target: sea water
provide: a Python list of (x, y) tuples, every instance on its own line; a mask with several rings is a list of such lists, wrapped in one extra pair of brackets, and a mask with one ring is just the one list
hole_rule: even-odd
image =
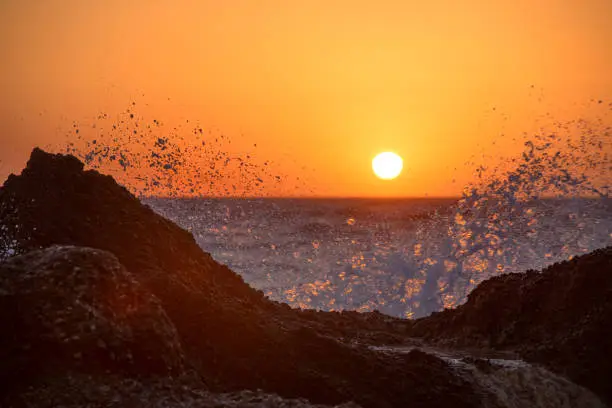
[[(595, 118), (548, 122), (539, 132), (525, 134), (512, 142), (523, 150), (490, 160), (474, 160), (470, 166), (474, 178), (462, 187), (460, 197), (444, 199), (371, 199), (243, 198), (264, 196), (288, 177), (276, 174), (269, 162), (255, 162), (250, 155), (232, 154), (227, 138), (211, 134), (200, 127), (169, 128), (156, 119), (150, 120), (138, 115), (133, 106), (116, 119), (103, 113), (89, 126), (75, 123), (66, 146), (59, 147), (62, 152), (74, 154), (89, 167), (110, 175), (158, 212), (191, 232), (202, 249), (243, 276), (248, 283), (273, 299), (286, 302), (295, 307), (334, 310), (378, 311), (397, 316), (414, 318), (459, 305), (478, 283), (496, 274), (536, 269), (612, 244), (612, 130), (610, 119), (612, 104), (599, 102), (589, 105)], [(0, 258), (15, 253), (10, 236), (4, 239), (0, 223)], [(204, 198), (213, 195), (231, 196), (235, 198)], [(150, 198), (162, 196), (191, 198)]]
[(465, 216), (465, 200), (453, 199), (201, 199), (151, 199), (144, 201), (158, 212), (191, 232), (200, 246), (217, 260), (242, 275), (246, 282), (275, 300), (286, 302), (295, 307), (335, 310), (379, 311), (400, 317), (420, 317), (464, 302), (467, 294), (481, 281), (496, 274), (543, 267), (612, 244), (612, 207), (608, 198), (541, 199), (516, 203), (505, 213), (498, 207)]
[[(489, 160), (469, 158), (473, 179), (465, 184), (456, 198), (370, 199), (244, 198), (262, 196), (284, 182), (287, 176), (276, 174), (269, 162), (254, 162), (251, 156), (230, 153), (229, 140), (209, 134), (200, 127), (168, 129), (156, 119), (152, 121), (135, 114), (132, 107), (117, 119), (102, 114), (92, 126), (77, 125), (64, 151), (80, 157), (87, 166), (111, 175), (159, 213), (191, 232), (201, 248), (244, 277), (245, 281), (275, 300), (286, 302), (295, 307), (334, 310), (378, 311), (396, 316), (414, 318), (461, 304), (475, 285), (496, 274), (538, 269), (612, 244), (612, 131), (610, 119), (611, 103), (596, 102), (588, 107), (594, 119), (579, 119), (560, 122), (547, 118), (539, 131), (514, 137), (513, 145), (522, 149)], [(310, 191), (306, 180), (301, 193)], [(235, 198), (209, 198), (218, 195)]]

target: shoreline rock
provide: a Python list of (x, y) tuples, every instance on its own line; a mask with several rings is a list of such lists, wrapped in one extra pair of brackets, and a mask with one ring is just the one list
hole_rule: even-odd
[(33, 251), (0, 264), (0, 321), (5, 334), (0, 337), (0, 359), (2, 366), (0, 373), (0, 391), (14, 390), (22, 384), (58, 374), (75, 371), (87, 374), (100, 374), (111, 372), (133, 377), (178, 376), (185, 373), (185, 359), (177, 332), (157, 298), (144, 290), (110, 253), (94, 249), (73, 247), (51, 247), (44, 250)]
[[(1, 368), (0, 378), (10, 379), (13, 394), (59, 374), (121, 375), (125, 378), (141, 378), (145, 373), (161, 378), (188, 376), (202, 389), (216, 393), (258, 389), (285, 398), (306, 398), (312, 403), (331, 405), (352, 401), (364, 407), (422, 406), (427, 407), (497, 407), (488, 394), (457, 374), (449, 362), (419, 350), (399, 354), (376, 352), (369, 345), (414, 344), (415, 337), (436, 344), (514, 351), (592, 389), (610, 403), (612, 396), (603, 386), (604, 378), (612, 378), (612, 366), (598, 361), (610, 355), (609, 340), (596, 340), (607, 333), (610, 320), (611, 248), (574, 259), (570, 265), (552, 266), (549, 272), (505, 275), (481, 283), (463, 306), (412, 322), (375, 313), (301, 311), (267, 299), (262, 292), (250, 288), (241, 277), (200, 249), (191, 234), (152, 211), (110, 177), (82, 169), (84, 165), (72, 156), (53, 155), (36, 148), (21, 176), (11, 175), (0, 190), (0, 221), (4, 226), (4, 242), (11, 242), (19, 255), (0, 265), (0, 306), (21, 307), (17, 315), (0, 312), (2, 327), (12, 327), (12, 335), (3, 335), (5, 358), (14, 360)], [(108, 350), (100, 355), (87, 353), (101, 339), (107, 343), (128, 344), (134, 363), (108, 362)], [(79, 325), (92, 323), (107, 328), (102, 334), (94, 330), (80, 346), (64, 345), (54, 330), (59, 327), (65, 332), (80, 333)], [(36, 329), (49, 335), (49, 343), (35, 345), (31, 354), (18, 348), (33, 339)], [(51, 324), (40, 316), (64, 316), (69, 309), (74, 327)], [(84, 312), (99, 309), (108, 322), (103, 324)], [(74, 303), (85, 295), (102, 303)], [(124, 304), (113, 299), (123, 293), (132, 301)], [(586, 361), (588, 369), (579, 371), (578, 363)], [(108, 294), (101, 287), (122, 288)], [(80, 364), (74, 363), (74, 353), (81, 353)], [(590, 275), (590, 268), (604, 268), (600, 272)], [(18, 323), (23, 321), (32, 323), (24, 330)], [(587, 300), (589, 286), (598, 285)], [(55, 370), (36, 371), (47, 364)], [(552, 278), (556, 269), (565, 279)], [(554, 292), (563, 286), (564, 294)], [(42, 314), (43, 306), (52, 308)]]
[(455, 309), (449, 309), (415, 321), (409, 333), (430, 343), (444, 345), (448, 347), (466, 347), (499, 350), (512, 350), (527, 361), (537, 363), (594, 391), (608, 402), (612, 402), (612, 389), (609, 385), (612, 377), (612, 247), (607, 247), (548, 267), (540, 272), (531, 271), (496, 276), (481, 283), (468, 296), (468, 301)]

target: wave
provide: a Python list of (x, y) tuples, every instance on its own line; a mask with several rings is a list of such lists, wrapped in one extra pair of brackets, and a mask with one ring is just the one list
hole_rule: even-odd
[[(418, 317), (463, 303), (468, 293), (481, 281), (497, 274), (542, 267), (611, 244), (611, 129), (604, 118), (553, 122), (536, 134), (523, 135), (523, 150), (514, 156), (494, 160), (492, 165), (474, 165), (474, 182), (466, 186), (458, 200), (444, 202), (381, 200), (256, 200), (148, 200), (153, 208), (194, 234), (199, 244), (278, 300), (297, 306), (330, 310), (353, 309), (365, 311), (377, 310), (405, 317)], [(265, 194), (267, 185), (276, 185), (282, 177), (276, 174), (271, 163), (257, 163), (251, 155), (230, 154), (231, 139), (213, 134), (193, 123), (170, 129), (157, 119), (145, 118), (133, 106), (116, 117), (100, 114), (93, 124), (74, 124), (68, 145), (60, 148), (84, 160), (89, 167), (111, 174), (131, 191), (142, 197), (154, 195), (167, 197)], [(10, 242), (4, 242), (5, 257), (14, 253)], [(258, 262), (255, 254), (264, 256), (266, 263)], [(249, 253), (239, 253), (245, 248), (252, 249)]]

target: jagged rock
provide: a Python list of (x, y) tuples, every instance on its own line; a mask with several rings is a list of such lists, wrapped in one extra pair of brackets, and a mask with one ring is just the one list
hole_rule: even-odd
[(67, 247), (53, 247), (35, 251), (0, 264), (0, 320), (3, 333), (0, 337), (0, 359), (2, 366), (0, 373), (0, 391), (14, 390), (36, 383), (39, 379), (74, 371), (92, 374), (110, 372), (136, 377), (179, 375), (184, 373), (184, 358), (177, 333), (157, 298), (144, 290), (110, 253), (96, 249)]
[(213, 391), (228, 391), (261, 389), (288, 398), (306, 398), (314, 403), (335, 404), (354, 401), (366, 407), (392, 407), (413, 404), (425, 407), (475, 407), (480, 405), (480, 397), (471, 385), (455, 375), (447, 364), (433, 364), (412, 354), (399, 356), (380, 354), (363, 346), (340, 343), (338, 334), (388, 332), (390, 339), (397, 335), (388, 330), (388, 319), (375, 315), (304, 312), (294, 310), (266, 299), (261, 292), (250, 288), (239, 275), (214, 261), (209, 254), (203, 252), (190, 234), (152, 211), (111, 178), (92, 171), (83, 171), (83, 166), (74, 157), (49, 154), (36, 148), (21, 176), (11, 176), (0, 191), (0, 220), (6, 227), (5, 235), (19, 253), (56, 245), (71, 245), (95, 248), (111, 252), (142, 286), (157, 298), (177, 330), (186, 361)]
[[(115, 306), (106, 305), (108, 331), (100, 334), (108, 348), (117, 334), (141, 363), (132, 365), (126, 359), (113, 360), (90, 353), (93, 337), (70, 345), (39, 342), (10, 365), (0, 365), (0, 378), (18, 383), (45, 375), (47, 369), (75, 370), (82, 373), (106, 371), (122, 377), (140, 376), (139, 368), (152, 364), (151, 373), (164, 376), (194, 369), (200, 381), (216, 392), (260, 389), (287, 398), (306, 398), (313, 403), (336, 404), (353, 401), (365, 407), (464, 407), (495, 406), (484, 390), (462, 376), (446, 361), (424, 352), (382, 353), (365, 346), (410, 341), (409, 336), (421, 337), (432, 343), (484, 349), (512, 350), (584, 385), (611, 401), (612, 395), (606, 384), (612, 376), (611, 321), (612, 249), (603, 250), (548, 269), (541, 273), (510, 274), (488, 280), (476, 288), (465, 305), (414, 322), (392, 318), (378, 313), (333, 313), (294, 310), (265, 298), (262, 293), (249, 287), (237, 274), (215, 261), (198, 247), (192, 235), (150, 210), (110, 177), (83, 170), (83, 165), (72, 156), (51, 155), (36, 148), (21, 176), (10, 176), (0, 191), (0, 240), (18, 254), (59, 245), (73, 245), (111, 252), (116, 259), (90, 249), (69, 249), (84, 260), (48, 263), (47, 251), (69, 251), (53, 249), (13, 258), (1, 270), (15, 271), (20, 262), (32, 264), (41, 257), (40, 270), (52, 271), (31, 279), (6, 272), (0, 286), (0, 324), (3, 329), (6, 359), (19, 343), (35, 342), (33, 328), (38, 327), (55, 339), (55, 326), (72, 333), (80, 333), (93, 319), (72, 304), (80, 289), (64, 289), (61, 278), (66, 274), (77, 283), (93, 269), (89, 282), (125, 283), (125, 290), (140, 299), (146, 319), (142, 326), (121, 315), (108, 314)], [(40, 297), (51, 293), (57, 315), (76, 313), (69, 326), (55, 325), (42, 321)], [(138, 340), (120, 337), (125, 324), (135, 324)], [(29, 298), (22, 292), (29, 287), (40, 289), (42, 295)], [(115, 272), (109, 281), (100, 276), (106, 265)], [(15, 318), (9, 308), (19, 308)], [(152, 360), (147, 360), (154, 349), (156, 354)], [(488, 367), (480, 363), (482, 373)]]
[[(83, 375), (70, 375), (65, 377), (50, 379), (44, 386), (34, 387), (6, 401), (5, 407), (54, 407), (73, 408), (92, 407), (121, 408), (125, 407), (136, 408), (256, 408), (264, 407), (277, 408), (324, 408), (329, 406), (312, 404), (303, 399), (286, 399), (274, 394), (267, 394), (260, 391), (239, 391), (231, 393), (212, 393), (191, 382), (177, 381), (173, 379), (128, 379), (115, 376), (94, 377)], [(359, 408), (358, 404), (349, 403), (336, 406), (336, 408)]]
[(411, 330), (412, 335), (422, 337), (431, 343), (466, 347), (491, 348), (499, 350), (516, 350), (525, 360), (538, 363), (594, 391), (605, 399), (608, 403), (612, 403), (612, 388), (609, 383), (612, 376), (612, 246), (549, 267), (540, 272), (531, 271), (501, 275), (483, 282), (469, 294), (467, 302), (455, 309), (450, 309), (416, 321)]

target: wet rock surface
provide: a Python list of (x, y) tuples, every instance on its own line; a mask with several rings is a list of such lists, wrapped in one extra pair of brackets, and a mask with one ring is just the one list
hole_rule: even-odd
[[(355, 336), (366, 341), (379, 338), (397, 339), (397, 334), (388, 329), (392, 319), (378, 314), (300, 312), (266, 299), (262, 293), (251, 288), (236, 274), (203, 252), (190, 234), (155, 213), (110, 178), (93, 171), (83, 171), (83, 165), (72, 156), (50, 155), (36, 148), (21, 176), (10, 176), (0, 191), (0, 219), (7, 228), (5, 235), (15, 242), (16, 253), (23, 253), (56, 245), (88, 247), (111, 252), (141, 287), (157, 299), (176, 330), (186, 364), (210, 390), (218, 392), (260, 389), (287, 398), (306, 398), (313, 403), (336, 404), (353, 401), (363, 406), (391, 407), (412, 404), (436, 407), (448, 406), (450, 401), (458, 407), (479, 406), (479, 397), (471, 385), (454, 375), (445, 364), (434, 364), (416, 355), (390, 356), (375, 352), (357, 344), (349, 345), (346, 340)], [(46, 357), (41, 354), (35, 364), (44, 366)], [(22, 376), (23, 386), (29, 385), (30, 377)], [(40, 285), (51, 285), (43, 277)], [(27, 259), (34, 259), (38, 255), (30, 254)], [(17, 257), (8, 264), (21, 261)]]
[[(10, 176), (0, 191), (0, 240), (17, 254), (0, 267), (0, 315), (2, 355), (0, 405), (18, 406), (31, 396), (31, 401), (43, 401), (48, 392), (63, 396), (70, 378), (87, 378), (85, 389), (114, 381), (169, 382), (165, 389), (184, 389), (183, 380), (197, 393), (241, 392), (260, 389), (266, 395), (280, 396), (261, 405), (286, 406), (286, 399), (306, 398), (310, 403), (334, 405), (352, 401), (364, 407), (462, 407), (497, 406), (486, 392), (457, 371), (448, 361), (418, 350), (402, 353), (383, 353), (372, 350), (371, 345), (408, 344), (418, 337), (432, 343), (488, 349), (513, 350), (531, 361), (537, 361), (608, 398), (603, 381), (612, 377), (609, 328), (611, 248), (550, 268), (546, 272), (508, 275), (482, 283), (473, 293), (465, 306), (413, 322), (374, 313), (334, 313), (296, 310), (264, 298), (263, 293), (250, 288), (237, 274), (215, 261), (198, 247), (192, 235), (150, 210), (110, 177), (83, 170), (83, 165), (72, 156), (52, 155), (36, 148), (20, 176)], [(107, 398), (95, 393), (78, 398)]]
[(608, 403), (612, 402), (612, 388), (610, 384), (612, 377), (612, 247), (608, 247), (549, 267), (540, 272), (533, 271), (502, 275), (483, 282), (469, 295), (466, 303), (455, 309), (444, 311), (416, 321), (411, 330), (411, 335), (420, 337), (430, 343), (449, 346), (499, 350), (512, 350), (527, 361), (538, 363), (594, 391), (605, 399)]

